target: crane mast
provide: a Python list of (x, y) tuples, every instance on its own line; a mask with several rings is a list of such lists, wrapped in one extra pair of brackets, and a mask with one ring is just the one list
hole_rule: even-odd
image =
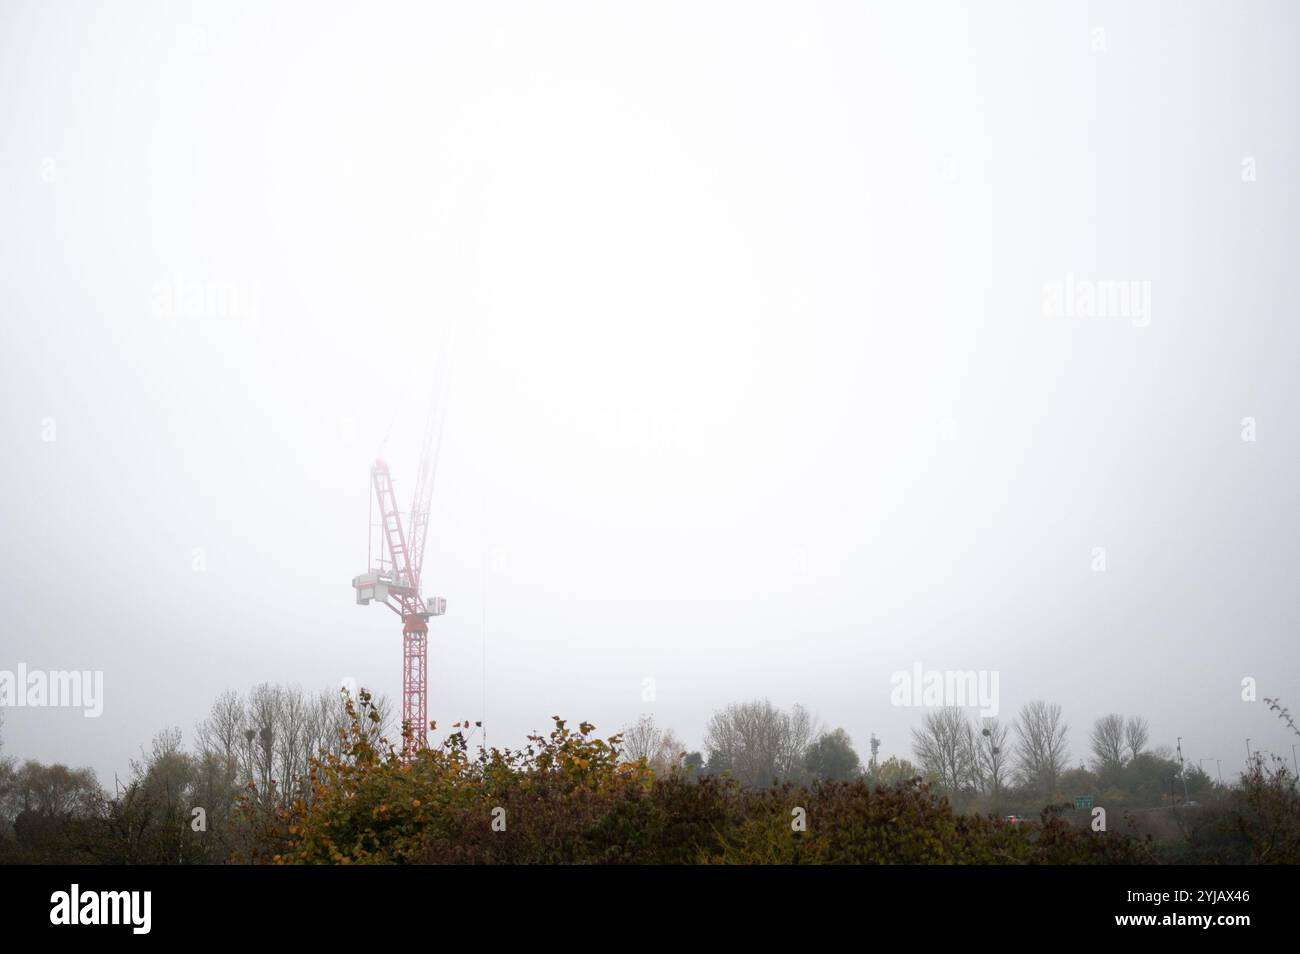
[(387, 554), (389, 566), (369, 567), (367, 572), (353, 579), (357, 603), (363, 606), (376, 599), (390, 608), (401, 618), (403, 627), (403, 756), (410, 759), (417, 750), (426, 746), (429, 727), (427, 716), (427, 650), (428, 618), (445, 613), (445, 600), (439, 596), (425, 601), (421, 594), (421, 575), (436, 466), (435, 417), (431, 411), (421, 455), (414, 498), (410, 511), (409, 537), (403, 523), (389, 467), (382, 458), (376, 460), (371, 469), (372, 490), (379, 509), (382, 548)]

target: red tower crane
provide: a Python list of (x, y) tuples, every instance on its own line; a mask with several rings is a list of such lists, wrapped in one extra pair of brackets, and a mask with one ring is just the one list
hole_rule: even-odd
[(439, 445), (434, 436), (441, 433), (441, 417), (430, 410), (413, 501), (409, 514), (409, 537), (404, 527), (388, 465), (382, 458), (376, 459), (371, 469), (373, 500), (379, 508), (380, 553), (378, 564), (352, 580), (358, 605), (367, 605), (375, 599), (390, 608), (401, 618), (403, 627), (403, 756), (409, 759), (417, 749), (426, 747), (429, 727), (427, 716), (427, 648), (428, 618), (445, 614), (446, 600), (440, 597), (426, 599), (421, 596), (421, 575)]

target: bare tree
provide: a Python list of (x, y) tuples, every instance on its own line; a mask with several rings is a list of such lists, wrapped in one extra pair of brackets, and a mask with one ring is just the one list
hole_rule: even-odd
[(765, 700), (733, 705), (714, 713), (705, 734), (705, 745), (709, 753), (710, 771), (728, 771), (745, 787), (761, 787), (770, 784), (777, 776), (777, 762), (783, 729), (781, 712)]
[(778, 750), (776, 767), (779, 778), (803, 782), (805, 773), (805, 755), (808, 747), (820, 733), (820, 727), (816, 718), (802, 705), (795, 704), (783, 720), (783, 729)]
[(623, 744), (622, 753), (626, 760), (634, 762), (644, 759), (648, 763), (658, 750), (662, 733), (658, 728), (653, 717), (648, 715), (642, 715), (637, 721), (622, 731)]
[(1131, 716), (1127, 721), (1125, 728), (1125, 746), (1129, 760), (1133, 759), (1142, 754), (1149, 740), (1149, 728), (1146, 718), (1139, 716)]
[[(346, 701), (341, 691), (328, 689), (311, 696), (299, 688), (265, 684), (254, 687), (244, 699), (234, 692), (225, 692), (214, 701), (208, 717), (198, 724), (196, 732), (198, 758), (208, 776), (206, 783), (211, 790), (224, 790), (226, 781), (255, 785), (260, 797), (267, 802), (307, 796), (310, 760), (325, 754), (342, 755), (348, 728)], [(367, 740), (377, 748), (382, 738), (392, 740), (392, 706), (383, 695), (372, 698), (372, 708), (380, 715), (379, 721), (363, 720), (362, 729)]]
[(314, 699), (313, 727), (318, 753), (341, 756), (347, 735), (348, 725), (344, 692), (340, 690), (322, 690)]
[(1122, 715), (1113, 713), (1097, 718), (1090, 736), (1093, 769), (1098, 772), (1109, 772), (1121, 767), (1124, 761), (1125, 741), (1125, 722)]
[(659, 774), (665, 774), (672, 771), (684, 768), (686, 755), (684, 743), (679, 739), (671, 729), (665, 729), (662, 734), (658, 749), (650, 763), (651, 767)]
[(1016, 756), (1018, 774), (1022, 783), (1035, 789), (1044, 797), (1049, 799), (1054, 796), (1059, 778), (1065, 768), (1068, 757), (1066, 738), (1068, 726), (1064, 723), (1060, 705), (1039, 700), (1023, 705), (1015, 724), (1018, 740)]
[(197, 725), (196, 738), (200, 751), (206, 754), (222, 755), (226, 760), (234, 761), (241, 745), (245, 716), (243, 702), (238, 693), (227, 690), (214, 700), (208, 717)]
[(623, 731), (623, 757), (630, 762), (642, 760), (659, 774), (668, 773), (681, 764), (684, 757), (684, 746), (671, 729), (659, 729), (652, 715), (644, 715)]
[(280, 692), (277, 714), (278, 728), (275, 740), (277, 772), (280, 788), (286, 797), (294, 797), (304, 793), (309, 769), (309, 759), (319, 753), (314, 748), (311, 705), (305, 694), (297, 687), (292, 687)]
[(247, 776), (256, 786), (260, 796), (268, 801), (275, 798), (274, 790), (278, 783), (275, 774), (275, 747), (280, 719), (283, 688), (263, 682), (250, 691), (246, 707), (247, 716), (244, 737), (246, 745), (245, 760), (248, 770)]
[(1011, 753), (1007, 746), (1007, 739), (1010, 727), (996, 718), (984, 718), (980, 736), (976, 739), (977, 751), (976, 761), (983, 788), (995, 795), (1001, 792), (1007, 781)]
[(714, 773), (729, 772), (744, 787), (763, 787), (778, 779), (800, 780), (804, 772), (804, 750), (817, 733), (817, 721), (801, 706), (795, 706), (790, 713), (782, 712), (766, 700), (734, 704), (714, 713), (705, 732), (705, 746), (708, 751), (708, 771)]
[(973, 731), (964, 711), (958, 707), (952, 706), (928, 711), (923, 718), (921, 727), (913, 730), (913, 751), (923, 770), (938, 779), (940, 785), (952, 794), (970, 789), (977, 766)]

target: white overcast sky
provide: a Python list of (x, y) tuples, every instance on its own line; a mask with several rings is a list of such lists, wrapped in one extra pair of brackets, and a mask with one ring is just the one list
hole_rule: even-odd
[[(919, 711), (890, 706), (890, 673), (908, 668), (998, 670), (1004, 717), (1032, 698), (1062, 703), (1077, 764), (1093, 718), (1111, 711), (1147, 716), (1155, 741), (1238, 771), (1251, 744), (1289, 756), (1294, 740), (1262, 705), (1240, 701), (1242, 678), (1300, 708), (1297, 316), (1299, 9), (1293, 3), (117, 3), (0, 1), (0, 668), (103, 670), (104, 716), (47, 708), (6, 711), (5, 753), (94, 767), (106, 782), (163, 726), (191, 731), (217, 693), (269, 681), (322, 689), (348, 677), (398, 698), (401, 627), (385, 609), (355, 607), (349, 579), (365, 567), (369, 463), (382, 448), (408, 498), (431, 379), (456, 344), (425, 578), (450, 606), (430, 635), (431, 718), (486, 720), (491, 744), (515, 744), (558, 714), (612, 731), (646, 711), (697, 748), (713, 708), (757, 697), (806, 705), (829, 724), (906, 756)], [(1151, 322), (1044, 315), (1045, 282), (1150, 281)], [(236, 309), (159, 305), (159, 289), (239, 290)]]

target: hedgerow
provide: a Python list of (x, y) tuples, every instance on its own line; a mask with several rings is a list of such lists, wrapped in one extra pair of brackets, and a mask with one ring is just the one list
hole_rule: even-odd
[(254, 796), (243, 803), (257, 848), (247, 860), (292, 864), (440, 863), (601, 864), (1031, 864), (1140, 863), (1154, 860), (1149, 843), (1118, 834), (1078, 830), (1046, 812), (1036, 824), (1014, 824), (996, 817), (954, 813), (948, 801), (919, 779), (875, 789), (863, 780), (745, 790), (723, 777), (698, 778), (679, 769), (658, 777), (645, 763), (621, 759), (619, 735), (601, 739), (586, 722), (573, 729), (557, 716), (549, 736), (532, 736), (522, 750), (481, 749), (471, 756), (462, 724), (441, 745), (404, 760), (393, 745), (372, 742), (363, 724), (378, 717), (364, 692), (356, 705), (348, 704), (350, 727), (340, 751), (312, 763), (309, 794), (285, 807), (268, 808)]

